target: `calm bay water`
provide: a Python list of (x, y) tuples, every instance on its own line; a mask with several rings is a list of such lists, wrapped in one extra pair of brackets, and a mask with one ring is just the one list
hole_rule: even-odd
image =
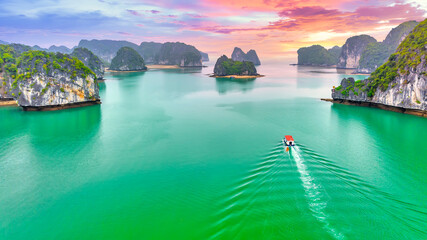
[[(330, 88), (348, 75), (332, 69), (289, 66), (285, 64), (264, 64), (257, 71), (268, 76), (254, 81), (232, 81), (207, 77), (213, 66), (199, 70), (152, 70), (144, 73), (110, 74), (101, 86), (102, 105), (54, 112), (24, 112), (14, 107), (0, 108), (0, 239), (427, 239), (427, 119), (376, 109), (351, 106), (333, 105), (318, 99), (330, 96)], [(286, 153), (280, 141), (284, 134), (293, 134), (298, 146)]]

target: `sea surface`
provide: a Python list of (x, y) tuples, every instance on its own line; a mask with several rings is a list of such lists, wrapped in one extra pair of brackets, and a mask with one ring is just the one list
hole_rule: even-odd
[[(267, 76), (254, 80), (232, 80), (211, 78), (212, 62), (202, 69), (186, 69), (152, 70), (142, 73), (108, 74), (100, 90), (103, 105), (49, 112), (24, 112), (18, 107), (0, 107), (0, 239), (216, 239), (427, 239), (427, 119), (415, 116), (364, 107), (336, 105), (318, 99), (330, 96), (332, 86), (337, 86), (342, 78), (350, 76), (351, 72), (339, 72), (335, 69), (291, 66), (285, 63), (266, 63), (258, 68), (258, 72)], [(280, 140), (287, 134), (293, 135), (297, 146), (286, 151)], [(353, 76), (360, 80), (366, 76)]]

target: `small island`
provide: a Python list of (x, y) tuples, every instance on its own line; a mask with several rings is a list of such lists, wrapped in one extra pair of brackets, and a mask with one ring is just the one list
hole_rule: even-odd
[(231, 59), (224, 55), (217, 60), (214, 69), (214, 74), (210, 77), (233, 78), (238, 78), (242, 79), (253, 78), (263, 77), (262, 75), (258, 74), (256, 69), (254, 63), (246, 61), (235, 61)]
[(132, 48), (128, 47), (124, 47), (120, 48), (116, 55), (112, 60), (109, 70), (111, 71), (122, 72), (129, 72), (146, 71), (147, 69), (144, 60), (138, 52)]

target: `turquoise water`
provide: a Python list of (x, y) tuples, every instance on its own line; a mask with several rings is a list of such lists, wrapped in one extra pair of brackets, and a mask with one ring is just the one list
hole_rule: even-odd
[[(419, 117), (369, 108), (339, 105), (323, 102), (318, 98), (330, 96), (330, 88), (347, 75), (333, 69), (301, 67), (272, 63), (258, 67), (258, 71), (268, 76), (252, 81), (232, 81), (207, 77), (213, 68), (178, 70), (151, 70), (144, 73), (110, 74), (101, 86), (102, 105), (52, 112), (24, 112), (15, 107), (0, 107), (0, 239), (427, 239), (427, 120)], [(285, 153), (280, 139), (286, 134), (293, 135), (298, 146)]]

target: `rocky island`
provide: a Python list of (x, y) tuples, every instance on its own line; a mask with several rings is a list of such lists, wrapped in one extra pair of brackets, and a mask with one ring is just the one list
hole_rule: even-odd
[(339, 68), (357, 68), (358, 66), (359, 61), (363, 51), (364, 51), (368, 44), (372, 43), (377, 42), (376, 39), (368, 35), (358, 35), (360, 36), (355, 36), (348, 39), (346, 41), (342, 48), (341, 54), (338, 61), (337, 66)]
[(175, 43), (169, 42), (163, 44), (156, 56), (155, 63), (162, 65), (176, 65), (180, 67), (202, 67), (202, 57), (199, 51), (193, 46), (178, 42)]
[(401, 24), (395, 28), (390, 31), (387, 36), (383, 42), (373, 42), (367, 45), (364, 51), (362, 52), (356, 72), (359, 73), (370, 73), (387, 61), (388, 57), (393, 53), (394, 53), (399, 45), (404, 39), (415, 27), (418, 23), (415, 21), (409, 21)]
[(309, 47), (305, 47), (298, 49), (297, 54), (298, 52), (298, 65), (317, 66), (336, 66), (339, 56), (341, 53), (341, 47), (336, 46), (328, 50), (320, 45), (313, 45)]
[(210, 77), (215, 77), (238, 78), (255, 78), (260, 77), (262, 76), (258, 74), (254, 64), (252, 62), (244, 61), (235, 61), (231, 59), (230, 60), (227, 56), (223, 55), (217, 61), (214, 68), (214, 73), (215, 74)]
[(78, 47), (80, 48), (75, 48), (72, 53), (71, 56), (75, 57), (81, 61), (89, 68), (95, 73), (97, 81), (98, 80), (102, 80), (104, 75), (104, 68), (105, 68), (101, 60), (94, 54), (89, 50), (85, 48), (82, 48)]
[(415, 28), (401, 43), (395, 53), (391, 55), (386, 63), (382, 65), (373, 72), (370, 77), (364, 80), (355, 81), (351, 78), (343, 79), (340, 86), (332, 90), (332, 102), (346, 104), (376, 107), (389, 110), (407, 113), (427, 117), (427, 33), (427, 19), (415, 26)]
[(243, 52), (243, 50), (237, 47), (235, 47), (232, 54), (231, 59), (235, 61), (239, 61), (242, 62), (244, 61), (251, 62), (255, 65), (261, 65), (261, 63), (257, 55), (256, 51), (251, 49), (246, 53)]
[(86, 66), (78, 59), (69, 55), (60, 53), (52, 53), (30, 50), (20, 54), (10, 46), (4, 45), (0, 45), (0, 99), (14, 99), (25, 110), (33, 111), (46, 110), (55, 110), (67, 108), (91, 105), (100, 103), (99, 94), (99, 89), (94, 72)]
[(118, 71), (144, 71), (148, 69), (145, 65), (144, 59), (141, 57), (137, 51), (129, 47), (124, 47), (120, 48), (116, 55), (112, 60), (109, 70)]

